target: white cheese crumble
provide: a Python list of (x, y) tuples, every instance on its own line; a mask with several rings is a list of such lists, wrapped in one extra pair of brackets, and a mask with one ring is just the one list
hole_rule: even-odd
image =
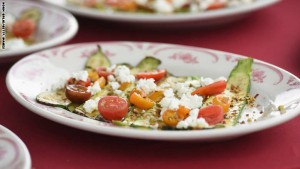
[(121, 85), (117, 82), (109, 82), (109, 86), (110, 84), (113, 90), (118, 90), (120, 86)]
[(75, 78), (77, 80), (87, 81), (88, 77), (88, 72), (86, 71), (80, 71), (76, 72), (73, 72), (71, 75), (71, 77)]
[(92, 85), (94, 86), (89, 86), (88, 89), (88, 91), (90, 91), (92, 95), (93, 95), (101, 91), (101, 89), (98, 81), (97, 81)]
[(130, 70), (128, 67), (121, 65), (122, 66), (117, 66), (114, 71), (114, 74), (117, 80), (122, 83), (129, 82), (134, 82), (135, 80), (135, 76), (131, 75)]
[(200, 77), (200, 82), (201, 86), (205, 86), (213, 83), (215, 81), (211, 78), (208, 78)]
[(100, 99), (101, 98), (97, 98), (95, 99), (90, 99), (85, 102), (83, 106), (84, 110), (88, 113), (91, 113), (98, 108), (98, 103)]
[(165, 97), (160, 101), (160, 105), (165, 109), (176, 110), (178, 109), (180, 104), (180, 100), (174, 97)]
[(188, 2), (188, 0), (173, 0), (172, 3), (173, 7), (176, 9), (181, 8), (187, 4)]
[(153, 5), (153, 9), (156, 11), (160, 13), (172, 13), (174, 9), (172, 5), (173, 4), (171, 4), (165, 0), (155, 0), (152, 5)]
[(157, 89), (157, 85), (155, 84), (155, 80), (151, 78), (149, 79), (139, 79), (137, 82), (137, 89), (143, 90), (146, 94), (148, 94)]
[(109, 72), (114, 72), (112, 71), (116, 68), (116, 64), (115, 64), (111, 65), (111, 66), (106, 68), (106, 71)]
[(186, 128), (190, 127), (201, 128), (205, 128), (209, 127), (209, 124), (206, 122), (204, 118), (198, 118), (199, 109), (192, 109), (189, 114), (189, 115), (185, 120), (181, 121), (177, 124), (176, 128)]
[(109, 75), (107, 78), (109, 82), (113, 82), (116, 81), (116, 80), (113, 75)]
[(180, 105), (181, 105), (187, 108), (192, 109), (198, 108), (202, 106), (202, 104), (203, 98), (200, 96), (196, 95), (192, 95), (189, 93), (187, 94), (183, 94), (180, 100)]
[(27, 47), (27, 45), (24, 41), (23, 39), (19, 38), (14, 38), (10, 39), (6, 41), (6, 45), (5, 45), (7, 49), (18, 49)]

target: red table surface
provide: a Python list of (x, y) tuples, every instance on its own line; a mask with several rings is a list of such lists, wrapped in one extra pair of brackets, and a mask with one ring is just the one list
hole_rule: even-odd
[[(300, 116), (282, 125), (276, 127), (228, 141), (211, 143), (189, 142), (171, 142), (138, 140), (121, 138), (92, 133), (68, 127), (43, 118), (28, 110), (15, 101), (9, 93), (5, 84), (6, 73), (13, 64), (1, 64), (0, 73), (0, 104), (1, 110), (0, 123), (16, 133), (26, 144), (30, 152), (32, 160), (32, 167), (36, 169), (59, 169), (104, 168), (118, 169), (127, 168), (133, 169), (138, 168), (228, 168), (250, 168), (295, 169), (300, 168)], [(180, 30), (159, 30), (132, 28), (125, 24), (120, 25), (113, 23), (79, 17), (77, 17), (80, 27), (78, 34), (68, 44), (83, 42), (100, 41), (143, 41), (172, 43), (202, 47), (226, 51), (253, 57), (270, 63), (280, 67), (300, 77), (300, 0), (286, 0), (275, 5), (257, 12), (241, 21), (226, 25), (213, 28), (201, 29), (197, 28)]]

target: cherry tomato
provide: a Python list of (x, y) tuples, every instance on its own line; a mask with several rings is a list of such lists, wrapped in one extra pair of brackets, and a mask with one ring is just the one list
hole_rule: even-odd
[(189, 114), (190, 110), (190, 109), (180, 105), (177, 111), (178, 117), (180, 120), (183, 120), (187, 118)]
[(134, 0), (105, 0), (105, 2), (106, 4), (114, 7), (121, 10), (129, 11), (133, 11), (137, 9), (137, 5)]
[(152, 92), (149, 96), (149, 99), (153, 100), (154, 102), (158, 102), (162, 100), (164, 96), (163, 91), (156, 91)]
[(87, 87), (81, 85), (71, 84), (72, 85), (68, 85), (67, 84), (65, 93), (67, 98), (71, 101), (75, 103), (82, 103), (89, 99), (91, 96), (91, 92), (89, 92)]
[(97, 5), (97, 0), (84, 0), (83, 3), (84, 6), (89, 7), (96, 7)]
[(111, 73), (113, 72), (107, 72), (105, 67), (99, 67), (97, 68), (96, 69), (97, 74), (98, 72), (99, 77), (104, 77), (107, 81), (108, 76), (113, 74)]
[(125, 117), (128, 111), (128, 104), (126, 100), (117, 96), (104, 96), (106, 97), (101, 98), (98, 103), (98, 110), (104, 119), (111, 121), (112, 120), (120, 120)]
[(227, 5), (223, 2), (218, 1), (220, 2), (216, 2), (210, 5), (209, 5), (207, 9), (210, 10), (218, 9), (223, 8)]
[(85, 86), (87, 87), (91, 85), (91, 81), (89, 77), (87, 80), (88, 81), (77, 80), (74, 78), (70, 78), (67, 83), (68, 85), (73, 84)]
[(26, 39), (30, 37), (34, 32), (36, 28), (36, 24), (33, 20), (29, 19), (20, 19), (22, 20), (18, 20), (13, 24), (12, 29), (12, 31), (13, 35), (14, 35), (21, 38)]
[(215, 96), (212, 100), (212, 104), (214, 105), (218, 105), (222, 107), (224, 112), (224, 113), (228, 112), (228, 111), (230, 107), (230, 101), (229, 97), (222, 95), (219, 95)]
[(196, 89), (196, 90), (192, 92), (192, 95), (198, 94), (202, 96), (210, 96), (222, 93), (226, 88), (226, 82), (225, 80), (221, 80), (216, 82), (215, 82), (206, 86), (200, 87)]
[(177, 112), (173, 110), (165, 110), (167, 111), (163, 112), (162, 117), (164, 123), (169, 126), (174, 127), (178, 124), (179, 120)]
[(133, 92), (130, 96), (129, 101), (130, 99), (130, 103), (131, 103), (137, 107), (141, 109), (147, 110), (153, 107), (154, 105), (154, 101), (153, 101), (150, 99), (146, 97), (145, 98), (143, 97), (139, 94), (135, 92)]
[(141, 72), (136, 74), (136, 77), (139, 79), (148, 79), (152, 78), (156, 81), (158, 81), (165, 77), (166, 73), (166, 70), (153, 70), (155, 71), (145, 72)]
[(203, 118), (204, 118), (209, 125), (214, 125), (218, 123), (221, 123), (224, 119), (224, 113), (222, 107), (217, 105), (211, 105), (213, 106), (208, 106), (200, 109), (199, 111), (198, 118), (202, 117)]

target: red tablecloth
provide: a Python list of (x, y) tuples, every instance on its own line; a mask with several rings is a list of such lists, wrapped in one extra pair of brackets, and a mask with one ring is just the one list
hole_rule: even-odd
[[(127, 139), (96, 134), (71, 128), (51, 121), (41, 117), (26, 109), (11, 97), (5, 85), (5, 78), (11, 64), (1, 64), (0, 73), (0, 105), (1, 109), (0, 123), (15, 132), (26, 144), (32, 157), (32, 167), (36, 169), (63, 169), (102, 168), (121, 169), (128, 168), (132, 169), (139, 168), (228, 168), (250, 168), (295, 169), (300, 168), (300, 116), (282, 125), (270, 129), (245, 136), (230, 141), (211, 143), (187, 142), (163, 142)], [(276, 65), (300, 77), (300, 0), (285, 0), (271, 7), (257, 12), (241, 21), (215, 28), (201, 29), (197, 28), (180, 30), (157, 30), (132, 28), (125, 24), (120, 25), (102, 21), (78, 17), (80, 28), (77, 36), (67, 44), (82, 42), (99, 41), (117, 41), (121, 40), (161, 42), (196, 46), (226, 51), (253, 57)]]

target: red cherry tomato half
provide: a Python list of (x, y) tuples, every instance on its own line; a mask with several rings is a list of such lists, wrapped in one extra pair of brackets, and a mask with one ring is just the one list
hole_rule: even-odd
[(158, 81), (165, 77), (166, 73), (166, 70), (153, 70), (155, 71), (143, 72), (137, 73), (136, 76), (138, 79), (148, 79), (152, 78), (156, 81)]
[(98, 110), (100, 114), (101, 114), (103, 118), (109, 121), (114, 120), (120, 120), (125, 117), (128, 111), (128, 104), (126, 100), (117, 96), (106, 96), (102, 98), (101, 98), (98, 103)]
[(226, 88), (226, 82), (225, 80), (221, 80), (216, 82), (215, 82), (206, 86), (200, 87), (196, 89), (196, 90), (192, 92), (192, 95), (198, 94), (202, 96), (210, 96), (222, 93)]
[(199, 111), (198, 118), (202, 117), (203, 118), (204, 118), (209, 125), (214, 125), (218, 123), (221, 123), (224, 119), (224, 113), (222, 107), (217, 105), (211, 105), (213, 106), (208, 106), (200, 109)]
[(21, 38), (26, 39), (32, 35), (36, 28), (36, 25), (34, 21), (30, 19), (20, 19), (22, 20), (18, 20), (13, 24), (12, 29), (12, 34), (16, 36)]
[(82, 103), (89, 99), (91, 96), (91, 92), (89, 92), (87, 87), (81, 85), (71, 84), (72, 85), (68, 85), (67, 84), (65, 93), (67, 98), (71, 101), (75, 103)]
[(87, 80), (88, 81), (77, 80), (74, 78), (70, 78), (67, 83), (68, 85), (73, 84), (85, 86), (87, 87), (91, 85), (91, 81), (89, 77)]
[(97, 68), (96, 69), (97, 74), (98, 72), (99, 77), (104, 77), (107, 81), (108, 76), (113, 74), (111, 73), (113, 72), (107, 72), (105, 67), (99, 67)]

